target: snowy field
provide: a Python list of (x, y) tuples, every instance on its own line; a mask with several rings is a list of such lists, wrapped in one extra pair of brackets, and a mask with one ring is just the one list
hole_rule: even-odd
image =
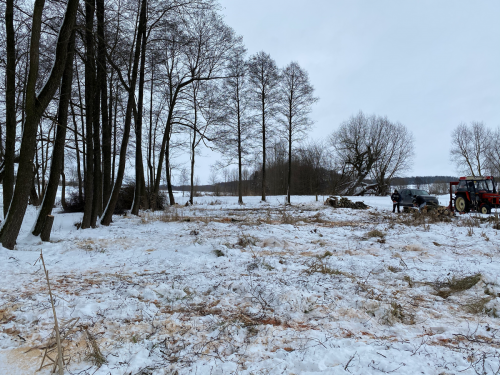
[[(269, 203), (261, 203), (258, 197), (244, 197), (245, 206), (238, 206), (236, 197), (199, 197), (193, 207), (180, 206), (156, 213), (142, 212), (140, 217), (116, 216), (111, 226), (77, 231), (74, 224), (80, 221), (82, 214), (61, 214), (57, 210), (50, 244), (29, 235), (36, 211), (30, 207), (15, 251), (0, 248), (0, 374), (33, 374), (41, 365), (43, 350), (53, 328), (53, 317), (44, 274), (38, 259), (42, 249), (62, 327), (73, 326), (63, 343), (67, 374), (450, 374), (496, 374), (500, 366), (500, 239), (493, 216), (463, 215), (446, 222), (436, 222), (430, 217), (391, 213), (392, 205), (388, 197), (353, 198), (372, 206), (367, 210), (334, 209), (310, 197), (292, 197), (292, 206), (284, 207), (284, 197), (269, 197)], [(441, 196), (440, 203), (447, 205), (448, 196)], [(49, 374), (50, 366), (37, 373)], [(177, 195), (180, 204), (188, 199)]]

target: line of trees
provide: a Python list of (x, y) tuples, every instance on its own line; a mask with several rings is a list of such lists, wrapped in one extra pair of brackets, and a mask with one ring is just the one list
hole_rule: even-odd
[[(358, 114), (342, 124), (325, 143), (303, 141), (313, 124), (309, 115), (317, 98), (307, 72), (296, 61), (280, 68), (268, 53), (261, 52), (248, 56), (242, 40), (224, 21), (216, 0), (98, 0), (55, 2), (16, 0), (5, 0), (4, 34), (0, 34), (1, 72), (4, 76), (0, 90), (5, 98), (0, 104), (5, 121), (0, 123), (0, 176), (2, 180), (4, 219), (0, 228), (0, 241), (5, 248), (14, 248), (29, 201), (40, 207), (32, 233), (37, 236), (44, 230), (47, 216), (52, 212), (58, 188), (62, 182), (62, 206), (66, 207), (65, 188), (67, 180), (74, 180), (77, 201), (83, 208), (82, 229), (111, 224), (124, 181), (131, 179), (135, 187), (131, 213), (159, 207), (160, 186), (167, 185), (168, 204), (174, 204), (173, 179), (177, 170), (183, 183), (189, 183), (191, 204), (198, 184), (194, 171), (198, 155), (203, 146), (219, 151), (222, 156), (217, 168), (236, 166), (237, 193), (241, 204), (245, 193), (258, 191), (264, 201), (268, 194), (286, 194), (288, 203), (291, 195), (307, 191), (318, 195), (327, 191), (356, 192), (367, 178), (376, 179), (380, 195), (386, 193), (389, 180), (410, 166), (413, 153), (413, 138), (406, 128), (383, 117)], [(179, 156), (190, 155), (187, 169), (179, 163)]]
[(500, 176), (500, 151), (498, 147), (500, 143), (500, 128), (493, 129), (489, 128), (482, 122), (471, 122), (470, 124), (462, 123), (457, 126), (452, 134), (450, 154), (450, 158), (459, 172), (469, 176), (480, 176), (489, 175)]
[[(172, 187), (172, 175), (179, 155), (189, 154), (191, 164), (185, 173), (191, 185), (190, 201), (193, 202), (196, 158), (203, 144), (223, 152), (223, 163), (238, 165), (239, 197), (243, 204), (243, 171), (259, 154), (262, 161), (261, 193), (264, 201), (267, 193), (266, 155), (269, 139), (282, 138), (288, 141), (288, 151), (294, 148), (298, 137), (312, 125), (309, 114), (316, 99), (306, 71), (296, 61), (280, 69), (270, 55), (263, 52), (248, 57), (241, 38), (224, 21), (215, 0), (97, 0), (57, 2), (6, 0), (0, 51), (7, 58), (0, 60), (5, 85), (0, 87), (5, 99), (0, 106), (6, 121), (0, 123), (0, 153), (4, 216), (0, 231), (0, 241), (4, 247), (13, 249), (29, 202), (40, 206), (32, 234), (40, 235), (53, 208), (59, 184), (63, 184), (62, 205), (66, 205), (65, 194), (66, 172), (71, 171), (77, 186), (77, 198), (83, 207), (82, 229), (110, 224), (124, 180), (133, 168), (135, 189), (132, 213), (137, 214), (140, 208), (157, 208), (161, 184), (166, 183), (170, 205), (175, 203)], [(261, 144), (253, 142), (259, 136)], [(289, 152), (289, 167), (293, 157)]]

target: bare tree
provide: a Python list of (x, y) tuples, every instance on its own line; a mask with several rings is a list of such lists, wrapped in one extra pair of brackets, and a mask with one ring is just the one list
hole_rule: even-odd
[(412, 133), (401, 123), (392, 123), (386, 118), (379, 118), (379, 125), (382, 129), (381, 134), (383, 138), (383, 142), (381, 145), (381, 151), (378, 158), (374, 163), (371, 175), (377, 184), (377, 195), (383, 195), (388, 194), (391, 179), (400, 173), (409, 169), (412, 165), (414, 153), (414, 141)]
[(332, 165), (328, 162), (328, 157), (326, 147), (324, 141), (320, 140), (318, 141), (310, 141), (307, 143), (302, 144), (298, 151), (301, 160), (306, 167), (308, 172), (303, 178), (305, 182), (309, 184), (308, 188), (316, 197), (316, 201), (318, 201), (318, 196), (321, 190), (323, 181), (326, 180), (325, 173)]
[(483, 122), (471, 122), (470, 126), (464, 123), (459, 124), (452, 134), (452, 144), (450, 152), (450, 156), (452, 161), (460, 172), (474, 176), (481, 176), (485, 173), (488, 164), (487, 159), (488, 153), (493, 135), (490, 129), (486, 128)]
[(495, 176), (500, 176), (500, 147), (499, 149), (500, 141), (500, 127), (492, 131), (489, 145), (486, 151), (488, 173)]
[(381, 136), (381, 132), (377, 124), (376, 116), (367, 117), (360, 111), (356, 116), (352, 116), (349, 120), (341, 124), (338, 130), (332, 133), (330, 140), (334, 150), (337, 163), (342, 167), (342, 174), (349, 174), (351, 182), (344, 193), (348, 195), (354, 194), (371, 171), (376, 161), (379, 157), (381, 153), (380, 142)]
[(185, 124), (182, 111), (178, 113), (178, 104), (184, 100), (189, 104), (191, 96), (187, 92), (193, 83), (226, 78), (223, 71), (233, 48), (241, 44), (241, 38), (235, 36), (234, 31), (225, 24), (220, 16), (212, 9), (199, 9), (191, 12), (187, 12), (181, 23), (175, 27), (169, 27), (166, 31), (168, 37), (163, 40), (168, 53), (164, 61), (165, 78), (164, 90), (167, 97), (168, 111), (165, 130), (161, 144), (153, 194), (158, 195), (163, 163), (170, 151), (167, 145), (169, 141), (173, 126), (177, 124)]
[(350, 195), (363, 193), (362, 185), (364, 180), (369, 176), (375, 179), (379, 185), (379, 194), (386, 194), (390, 179), (398, 173), (408, 169), (411, 164), (413, 155), (413, 138), (411, 134), (403, 125), (391, 123), (387, 118), (374, 115), (367, 117), (360, 111), (356, 116), (351, 117), (348, 121), (341, 124), (340, 128), (330, 136), (330, 141), (333, 147), (336, 162), (340, 167), (342, 175), (348, 175), (350, 182), (343, 193)]
[(65, 15), (58, 35), (56, 51), (53, 61), (53, 66), (49, 76), (41, 90), (36, 89), (39, 67), (39, 53), (42, 19), (44, 0), (36, 0), (33, 7), (33, 16), (31, 32), (29, 73), (26, 88), (26, 101), (25, 105), (26, 117), (24, 125), (20, 155), (19, 166), (15, 188), (9, 210), (0, 230), (0, 240), (3, 246), (10, 249), (14, 248), (26, 210), (33, 179), (33, 158), (36, 145), (36, 136), (37, 126), (43, 114), (53, 97), (57, 89), (65, 67), (68, 45), (75, 21), (78, 4), (78, 0), (68, 0)]
[(63, 173), (64, 163), (64, 149), (66, 138), (66, 134), (68, 119), (68, 108), (71, 95), (71, 91), (73, 76), (73, 64), (75, 37), (75, 31), (73, 31), (68, 46), (68, 51), (65, 68), (60, 89), (60, 96), (57, 120), (57, 127), (55, 140), (52, 154), (49, 181), (40, 207), (37, 214), (37, 218), (32, 233), (36, 236), (40, 235), (45, 226), (47, 216), (51, 214), (54, 204), (58, 188), (60, 177)]
[(266, 53), (261, 51), (251, 57), (249, 61), (249, 77), (251, 85), (251, 89), (253, 98), (253, 105), (258, 114), (256, 116), (260, 124), (260, 128), (262, 139), (262, 192), (261, 190), (262, 201), (266, 201), (266, 191), (267, 187), (266, 174), (266, 151), (268, 134), (270, 131), (269, 127), (276, 116), (276, 106), (279, 99), (279, 70), (274, 60)]
[(311, 106), (319, 100), (314, 94), (314, 89), (309, 80), (308, 73), (296, 62), (292, 62), (283, 69), (281, 76), (279, 101), (278, 102), (277, 109), (280, 115), (279, 122), (282, 126), (282, 133), (288, 144), (288, 170), (287, 193), (287, 202), (291, 204), (292, 159), (292, 151), (293, 143), (302, 137), (312, 125), (313, 123), (309, 116), (312, 110)]
[(251, 101), (248, 78), (248, 67), (245, 61), (245, 50), (242, 48), (236, 48), (229, 61), (227, 68), (227, 73), (229, 77), (223, 83), (221, 101), (222, 111), (223, 113), (221, 118), (222, 122), (217, 133), (213, 137), (216, 141), (216, 145), (222, 155), (223, 162), (222, 163), (224, 167), (234, 163), (238, 165), (238, 203), (243, 205), (243, 182), (242, 169), (243, 165), (248, 164), (248, 159), (252, 150), (252, 140), (254, 133), (250, 117)]
[(5, 148), (3, 186), (3, 209), (4, 217), (6, 217), (12, 197), (14, 188), (14, 167), (16, 128), (16, 94), (15, 90), (16, 62), (16, 53), (14, 23), (14, 0), (7, 0), (5, 14), (6, 38), (6, 56), (7, 60), (6, 71), (6, 91), (5, 95), (6, 117), (6, 127)]

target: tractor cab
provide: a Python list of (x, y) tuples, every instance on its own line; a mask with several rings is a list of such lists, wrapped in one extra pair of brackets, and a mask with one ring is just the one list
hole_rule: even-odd
[[(497, 193), (493, 176), (478, 177), (474, 176), (470, 176), (466, 177), (460, 177), (458, 182), (450, 182), (450, 208), (453, 200), (456, 211), (463, 212), (476, 211), (485, 214), (491, 213), (491, 209), (500, 205), (500, 195)], [(452, 187), (453, 185), (457, 186), (455, 192), (455, 198), (452, 197)]]

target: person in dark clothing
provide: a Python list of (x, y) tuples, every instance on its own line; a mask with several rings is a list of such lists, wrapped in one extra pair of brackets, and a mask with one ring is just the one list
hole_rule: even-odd
[(400, 208), (401, 196), (398, 191), (396, 188), (391, 196), (391, 200), (393, 201), (393, 210), (392, 212), (394, 213), (397, 206), (397, 210), (399, 214), (400, 212)]
[(426, 206), (426, 202), (423, 196), (419, 195), (415, 197), (414, 201), (414, 205), (419, 208), (420, 213), (425, 206)]

